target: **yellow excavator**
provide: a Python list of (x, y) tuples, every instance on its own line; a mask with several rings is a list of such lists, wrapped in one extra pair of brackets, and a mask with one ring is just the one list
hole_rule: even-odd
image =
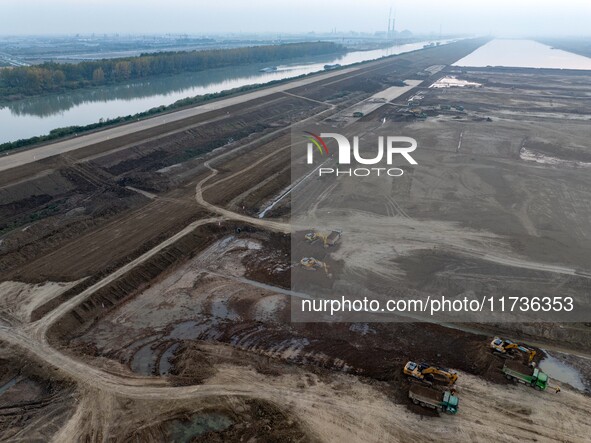
[(412, 361), (408, 361), (404, 367), (403, 371), (405, 375), (408, 375), (410, 380), (415, 379), (431, 385), (435, 382), (443, 383), (449, 385), (449, 386), (454, 385), (458, 378), (458, 375), (452, 370), (428, 364), (429, 363), (422, 363), (418, 364)]
[(310, 271), (315, 271), (323, 269), (327, 275), (327, 276), (331, 276), (329, 272), (328, 265), (324, 262), (312, 257), (305, 257), (300, 260), (300, 266), (304, 269)]
[(522, 353), (526, 355), (527, 364), (531, 364), (536, 354), (536, 351), (523, 345), (514, 342), (510, 340), (502, 339), (498, 337), (495, 337), (490, 344), (491, 349), (493, 353), (501, 356), (507, 358), (512, 358), (517, 351)]
[(331, 231), (330, 233), (326, 233), (315, 231), (311, 231), (313, 232), (308, 232), (305, 236), (305, 240), (312, 244), (319, 240), (322, 241), (324, 248), (329, 248), (327, 247), (334, 246), (340, 239), (342, 231)]

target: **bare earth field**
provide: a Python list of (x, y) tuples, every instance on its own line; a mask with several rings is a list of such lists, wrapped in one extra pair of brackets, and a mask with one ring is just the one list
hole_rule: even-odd
[[(107, 131), (77, 149), (3, 170), (0, 180), (0, 441), (194, 441), (334, 442), (431, 441), (586, 441), (591, 432), (590, 323), (467, 324), (397, 323), (291, 323), (290, 301), (304, 294), (292, 289), (291, 275), (300, 258), (292, 256), (290, 214), (305, 214), (307, 220), (325, 221), (326, 212), (346, 211), (342, 242), (327, 251), (319, 245), (303, 246), (300, 252), (319, 256), (340, 270), (333, 283), (345, 282), (389, 296), (391, 289), (427, 294), (475, 292), (496, 293), (584, 294), (589, 292), (591, 233), (589, 122), (591, 115), (591, 73), (453, 68), (449, 66), (482, 44), (484, 40), (468, 40), (372, 62), (254, 96), (241, 96), (207, 110), (111, 137)], [(419, 141), (418, 164), (390, 187), (385, 205), (353, 198), (355, 188), (343, 180), (327, 180), (321, 193), (311, 180), (302, 184), (303, 200), (290, 198), (290, 126), (297, 122), (325, 119), (346, 126), (362, 108), (366, 124), (393, 122)], [(529, 343), (538, 350), (536, 363), (547, 353), (558, 355), (581, 375), (583, 386), (570, 386), (568, 380), (552, 379), (563, 391), (557, 394), (507, 382), (501, 372), (504, 360), (492, 355), (487, 345), (495, 334)], [(433, 362), (457, 370), (460, 411), (456, 416), (440, 415), (411, 403), (402, 367), (408, 360)], [(428, 88), (445, 74), (482, 84), (480, 88)], [(369, 246), (362, 229), (387, 229), (392, 240), (378, 238)], [(403, 81), (411, 86), (397, 94), (393, 85)], [(423, 99), (409, 107), (407, 101), (419, 93)]]

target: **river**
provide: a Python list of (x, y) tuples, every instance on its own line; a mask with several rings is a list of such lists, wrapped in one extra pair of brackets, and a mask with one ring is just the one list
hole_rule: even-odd
[(324, 64), (339, 64), (344, 66), (421, 49), (426, 42), (419, 42), (411, 44), (395, 45), (383, 49), (364, 51), (353, 51), (339, 55), (318, 56), (311, 60), (301, 60), (277, 66), (277, 70), (272, 72), (259, 72), (270, 64), (244, 66), (211, 70), (157, 78), (110, 86), (30, 98), (5, 104), (0, 109), (0, 143), (47, 134), (50, 130), (60, 127), (91, 124), (100, 120), (139, 113), (158, 106), (171, 104), (184, 98), (236, 88), (247, 85), (260, 84), (324, 70)]

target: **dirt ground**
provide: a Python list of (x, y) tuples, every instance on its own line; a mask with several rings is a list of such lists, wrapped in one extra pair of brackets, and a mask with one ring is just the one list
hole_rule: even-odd
[[(511, 441), (527, 434), (550, 439), (561, 432), (575, 442), (578, 435), (567, 433), (563, 424), (554, 435), (543, 429), (558, 425), (545, 423), (546, 416), (521, 402), (522, 395), (537, 394), (532, 388), (508, 385), (501, 372), (503, 359), (493, 356), (488, 347), (491, 337), (427, 324), (369, 323), (301, 324), (289, 322), (289, 290), (279, 294), (271, 285), (274, 274), (281, 280), (281, 273), (269, 273), (257, 281), (245, 277), (250, 263), (265, 261), (269, 268), (283, 271), (293, 265), (289, 259), (289, 245), (276, 236), (261, 232), (245, 232), (221, 239), (113, 313), (102, 318), (89, 329), (68, 340), (72, 351), (84, 354), (90, 363), (105, 357), (117, 360), (134, 373), (155, 377), (166, 377), (176, 386), (212, 384), (230, 368), (239, 365), (238, 371), (254, 371), (255, 377), (267, 377), (277, 380), (293, 377), (307, 380), (303, 386), (328, 385), (341, 396), (357, 403), (359, 399), (350, 380), (335, 388), (340, 373), (359, 380), (363, 387), (385, 395), (383, 409), (397, 418), (387, 426), (369, 418), (385, 436), (405, 431), (404, 435), (418, 437), (412, 421), (441, 420), (438, 416), (413, 405), (406, 396), (408, 382), (400, 371), (406, 360), (433, 361), (461, 371), (458, 393), (462, 403), (462, 424), (455, 425), (454, 417), (441, 423), (441, 432), (452, 432), (462, 441), (486, 441), (487, 420), (474, 413), (486, 409), (481, 396), (495, 402), (497, 413), (503, 415), (507, 426), (506, 439)], [(303, 416), (315, 423), (305, 441), (316, 439), (334, 441), (326, 436), (342, 423), (329, 425), (334, 417), (320, 423), (320, 418), (288, 409), (287, 415), (301, 420)], [(553, 409), (561, 394), (573, 395), (579, 403), (588, 401), (586, 396), (564, 386), (565, 391), (559, 394), (544, 393), (546, 408)], [(575, 411), (569, 411), (571, 423), (575, 424), (579, 418)], [(210, 438), (234, 438), (224, 431)], [(463, 427), (475, 430), (469, 435), (459, 431)], [(363, 442), (372, 440), (356, 434)]]
[[(587, 441), (590, 394), (553, 378), (563, 391), (557, 394), (507, 382), (501, 372), (504, 360), (489, 352), (491, 337), (502, 334), (530, 344), (538, 351), (536, 363), (550, 350), (589, 382), (589, 323), (558, 324), (550, 323), (506, 324), (494, 317), (486, 325), (370, 322), (311, 323), (291, 322), (291, 301), (303, 296), (293, 277), (303, 276), (315, 285), (362, 287), (389, 296), (398, 292), (442, 294), (472, 292), (502, 293), (585, 294), (589, 289), (588, 258), (591, 245), (588, 161), (588, 125), (591, 109), (588, 73), (535, 73), (519, 70), (454, 70), (445, 67), (478, 47), (483, 40), (469, 40), (362, 65), (359, 69), (225, 109), (217, 109), (162, 128), (107, 141), (3, 172), (0, 181), (0, 337), (3, 344), (0, 365), (0, 439), (10, 441), (261, 441), (265, 442), (420, 441)], [(418, 86), (362, 117), (367, 124), (394, 121), (419, 139), (418, 166), (387, 190), (389, 198), (379, 206), (369, 199), (349, 199), (356, 187), (337, 181), (299, 189), (305, 198), (281, 197), (290, 184), (290, 125), (306, 119), (352, 120), (352, 109), (367, 109), (365, 100), (406, 80), (415, 80)], [(401, 369), (408, 360), (429, 362), (458, 371), (459, 415), (441, 415), (412, 404), (408, 397), (409, 382)], [(343, 225), (343, 241), (330, 249), (299, 242), (307, 227)], [(427, 87), (443, 75), (456, 75), (483, 87), (439, 90)], [(331, 274), (304, 270), (298, 263), (302, 255), (326, 260)], [(426, 119), (410, 112), (406, 102), (418, 93), (424, 96), (421, 103)], [(346, 211), (347, 225), (322, 218), (335, 208)], [(390, 234), (368, 242), (363, 233), (385, 230)]]
[(1, 358), (0, 363), (0, 433), (3, 441), (25, 441), (38, 442), (49, 441), (58, 429), (65, 425), (75, 409), (76, 395), (75, 385), (67, 380), (56, 377), (52, 374), (52, 369), (44, 365), (29, 361), (23, 361), (17, 350), (0, 342)]

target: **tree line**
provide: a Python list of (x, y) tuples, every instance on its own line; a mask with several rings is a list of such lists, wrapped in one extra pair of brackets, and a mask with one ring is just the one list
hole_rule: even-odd
[(112, 84), (159, 75), (167, 75), (255, 63), (271, 62), (279, 60), (305, 56), (312, 56), (345, 51), (343, 46), (330, 42), (305, 42), (274, 45), (194, 51), (164, 52), (131, 57), (82, 62), (75, 64), (62, 64), (49, 62), (34, 66), (0, 69), (0, 99), (17, 99), (23, 96), (27, 96), (87, 87)]
[(238, 93), (251, 91), (273, 85), (281, 84), (290, 81), (307, 77), (313, 74), (303, 74), (295, 77), (273, 80), (264, 84), (254, 84), (207, 94), (184, 98), (177, 101), (170, 105), (162, 105), (136, 114), (111, 118), (87, 125), (80, 125), (57, 128), (52, 130), (47, 134), (0, 144), (0, 155), (12, 150), (51, 141), (70, 136), (77, 136), (90, 131), (129, 122), (134, 122), (144, 118), (186, 107), (196, 105), (211, 100), (225, 97)]

